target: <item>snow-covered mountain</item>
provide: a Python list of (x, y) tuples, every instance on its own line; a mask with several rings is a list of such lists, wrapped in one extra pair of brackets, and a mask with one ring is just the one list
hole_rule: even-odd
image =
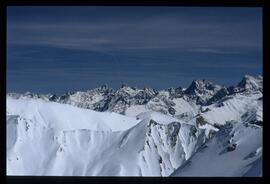
[(80, 176), (84, 175), (95, 176), (262, 176), (262, 136), (263, 118), (262, 114), (263, 80), (261, 76), (255, 77), (246, 75), (236, 86), (227, 87), (214, 84), (205, 80), (194, 80), (186, 90), (180, 87), (158, 91), (150, 88), (140, 89), (123, 85), (117, 91), (105, 85), (95, 89), (84, 92), (68, 92), (60, 96), (48, 94), (44, 95), (29, 93), (21, 94), (11, 93), (7, 94), (7, 175), (67, 175)]

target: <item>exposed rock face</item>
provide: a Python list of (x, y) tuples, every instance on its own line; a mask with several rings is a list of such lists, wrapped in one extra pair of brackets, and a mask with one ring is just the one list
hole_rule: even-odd
[(245, 75), (243, 79), (238, 83), (237, 87), (244, 88), (242, 89), (249, 90), (262, 90), (263, 86), (263, 83), (262, 76), (258, 76), (256, 77), (248, 75)]
[(234, 151), (236, 148), (237, 144), (234, 143), (234, 144), (229, 145), (227, 148), (228, 151)]
[(236, 87), (229, 87), (219, 86), (203, 80), (193, 81), (192, 85), (186, 90), (180, 88), (171, 88), (159, 91), (149, 88), (140, 89), (123, 85), (118, 90), (114, 90), (106, 85), (84, 92), (68, 92), (59, 96), (50, 94), (46, 95), (34, 94), (29, 92), (24, 94), (7, 93), (7, 166), (8, 174), (15, 175), (29, 174), (34, 175), (72, 175), (79, 176), (83, 175), (98, 176), (168, 176), (172, 175), (177, 176), (259, 176), (261, 171), (259, 163), (262, 156), (262, 132), (263, 126), (262, 101), (263, 97), (262, 90), (262, 78), (245, 77)]
[(198, 116), (196, 119), (196, 124), (199, 125), (203, 126), (203, 125), (207, 124), (207, 122), (202, 116)]
[(213, 104), (212, 103), (217, 101), (225, 97), (229, 94), (229, 92), (226, 87), (223, 87), (212, 96), (214, 97), (212, 97), (207, 101), (207, 105)]
[(201, 105), (206, 104), (208, 100), (212, 98), (221, 88), (221, 86), (217, 85), (215, 85), (212, 83), (208, 81), (204, 80), (194, 80), (189, 87), (185, 90), (185, 94), (192, 99), (196, 101), (196, 103)]
[(168, 112), (172, 115), (174, 115), (176, 111), (173, 107), (169, 107)]
[[(158, 175), (165, 176), (172, 172), (187, 161), (191, 156), (200, 146), (203, 142), (200, 136), (204, 133), (192, 125), (182, 124), (179, 122), (172, 122), (166, 125), (158, 123), (151, 119), (148, 125), (147, 135), (145, 141), (145, 145), (143, 149), (140, 153), (141, 158), (143, 167), (142, 168), (151, 168), (148, 170), (142, 169), (142, 173), (149, 175)], [(155, 167), (159, 167), (158, 171)], [(152, 162), (150, 165), (150, 160)]]
[(181, 98), (184, 94), (183, 88), (181, 87), (176, 87), (178, 88), (173, 89), (175, 88), (169, 88), (168, 91), (170, 95), (171, 100), (173, 98)]
[(48, 101), (70, 104), (81, 108), (85, 108), (103, 112), (108, 111), (125, 114), (127, 109), (135, 105), (141, 106), (145, 105), (147, 109), (167, 114), (181, 116), (185, 117), (188, 113), (180, 113), (177, 108), (179, 105), (175, 103), (175, 99), (180, 99), (185, 101), (190, 104), (194, 103), (199, 107), (213, 104), (220, 101), (219, 105), (222, 106), (222, 99), (229, 98), (235, 94), (240, 93), (262, 92), (263, 88), (262, 83), (262, 76), (255, 77), (247, 75), (238, 83), (237, 86), (224, 87), (224, 86), (217, 85), (205, 80), (194, 80), (189, 87), (185, 91), (182, 87), (172, 88), (165, 90), (158, 91), (151, 88), (147, 88), (139, 89), (135, 87), (130, 87), (126, 84), (124, 84), (117, 90), (110, 88), (106, 85), (103, 85), (97, 88), (83, 92), (80, 91), (74, 92), (69, 91), (62, 95), (58, 96), (49, 94), (45, 95), (35, 94), (28, 92), (24, 94), (9, 93), (8, 96), (15, 98), (39, 98)]

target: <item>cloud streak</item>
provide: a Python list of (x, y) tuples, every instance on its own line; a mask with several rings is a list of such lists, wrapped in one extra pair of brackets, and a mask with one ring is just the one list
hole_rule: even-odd
[(238, 54), (241, 52), (235, 51), (221, 50), (215, 49), (211, 49), (200, 48), (196, 49), (188, 50), (190, 52), (207, 53), (220, 54)]
[(244, 21), (234, 21), (230, 22), (213, 18), (207, 19), (195, 19), (194, 16), (186, 16), (175, 14), (145, 15), (141, 20), (127, 19), (116, 19), (111, 22), (106, 21), (96, 22), (87, 21), (73, 22), (62, 22), (51, 20), (50, 22), (34, 21), (25, 23), (11, 19), (8, 23), (8, 45), (42, 45), (70, 49), (112, 51), (116, 50), (169, 49), (188, 49), (211, 53), (224, 52), (222, 50), (227, 47), (238, 47), (242, 48), (251, 47), (256, 48), (261, 47), (261, 27), (253, 28), (255, 19), (248, 22)]
[(113, 87), (119, 87), (120, 83), (125, 81), (133, 85), (146, 85), (158, 88), (166, 88), (172, 86), (187, 86), (191, 80), (201, 78), (223, 80), (218, 83), (227, 83), (241, 77), (246, 73), (250, 74), (262, 72), (262, 32), (261, 13), (260, 9), (244, 8), (213, 8), (153, 7), (40, 7), (8, 7), (7, 34), (7, 67), (8, 89), (37, 91), (39, 87), (50, 92), (52, 89), (61, 90), (74, 87), (89, 88), (105, 83), (109, 84)]

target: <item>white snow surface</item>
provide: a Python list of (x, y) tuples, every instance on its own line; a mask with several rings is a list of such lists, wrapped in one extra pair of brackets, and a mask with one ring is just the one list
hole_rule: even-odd
[(258, 98), (262, 97), (262, 93), (258, 93), (248, 96), (237, 94), (228, 98), (226, 101), (220, 102), (219, 103), (204, 107), (209, 109), (209, 111), (202, 113), (202, 117), (207, 120), (210, 124), (219, 124), (223, 125), (228, 121), (234, 120), (236, 121), (240, 121), (245, 112), (248, 112), (252, 110), (255, 110), (258, 115), (261, 116), (262, 112), (262, 106), (261, 101), (257, 101)]
[(7, 112), (11, 115), (19, 115), (24, 118), (32, 120), (42, 124), (44, 127), (49, 128), (60, 131), (64, 130), (68, 130), (85, 129), (103, 131), (116, 131), (125, 130), (130, 128), (135, 125), (139, 122), (136, 118), (124, 116), (116, 113), (110, 112), (97, 112), (92, 110), (75, 107), (71, 105), (51, 102), (46, 102), (39, 99), (21, 99), (17, 100), (7, 97)]
[[(243, 128), (244, 125), (238, 122), (234, 129), (226, 135), (224, 132), (220, 133), (215, 137), (202, 149), (190, 159), (188, 163), (177, 170), (171, 176), (200, 176), (217, 177), (221, 177), (248, 176), (262, 176), (262, 152), (261, 154), (262, 146), (262, 129), (257, 127), (253, 127)], [(236, 149), (230, 152), (227, 151), (227, 140), (237, 144)], [(233, 132), (234, 136), (230, 138)]]
[[(153, 98), (146, 105), (132, 105), (126, 109), (125, 115), (109, 112), (99, 112), (66, 104), (57, 103), (36, 98), (14, 98), (7, 95), (7, 175), (22, 175), (83, 176), (262, 176), (262, 126), (257, 123), (263, 121), (262, 110), (262, 95), (260, 91), (245, 93), (237, 93), (226, 97), (208, 106), (200, 106), (183, 98), (169, 99), (167, 91), (162, 91), (157, 98)], [(168, 113), (168, 103), (176, 110), (174, 115)], [(197, 124), (198, 115), (204, 119), (205, 124)], [(134, 90), (130, 88), (127, 92), (133, 95)], [(94, 100), (101, 101), (101, 96), (96, 96)]]

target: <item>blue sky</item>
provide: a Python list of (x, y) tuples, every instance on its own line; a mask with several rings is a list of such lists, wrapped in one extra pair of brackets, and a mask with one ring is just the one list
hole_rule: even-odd
[(262, 8), (194, 7), (89, 7), (72, 6), (68, 7), (54, 6), (44, 6), (40, 7), (28, 6), (9, 6), (7, 13), (7, 92), (24, 92), (29, 91), (39, 93), (62, 93), (68, 90), (86, 90), (105, 84), (117, 89), (123, 83), (139, 87), (152, 87), (158, 89), (181, 86), (186, 88), (195, 79), (206, 79), (218, 84), (229, 85), (234, 85), (246, 74), (257, 75), (262, 73)]

